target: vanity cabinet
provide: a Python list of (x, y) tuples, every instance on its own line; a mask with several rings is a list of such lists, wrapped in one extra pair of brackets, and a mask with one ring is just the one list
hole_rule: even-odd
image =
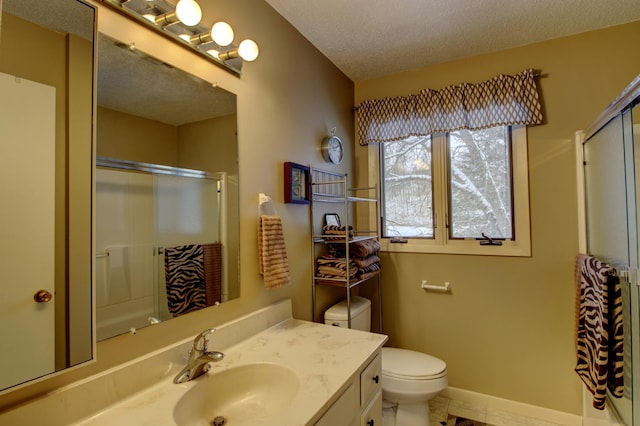
[(352, 381), (342, 394), (322, 416), (315, 426), (332, 426), (336, 425), (363, 426), (382, 426), (382, 393), (381, 382), (382, 378), (381, 351), (378, 350), (371, 361), (364, 363), (362, 368), (353, 377)]
[(379, 351), (375, 357), (363, 371), (360, 375), (360, 407), (361, 411), (360, 422), (360, 426), (369, 426), (382, 425), (382, 375), (381, 352)]
[[(350, 289), (369, 281), (375, 281), (378, 301), (378, 331), (382, 333), (381, 288), (379, 259), (372, 263), (373, 255), (377, 258), (378, 250), (372, 251), (370, 241), (379, 241), (379, 208), (377, 187), (353, 188), (348, 187), (347, 174), (334, 172), (310, 167), (311, 216), (310, 221), (312, 240), (313, 281), (312, 294), (313, 319), (322, 322), (317, 308), (316, 289), (320, 285), (344, 288), (347, 304), (349, 329), (351, 326), (351, 310)], [(363, 209), (357, 212), (362, 220), (356, 222), (369, 222), (371, 229), (362, 229), (356, 225), (354, 210), (361, 207)], [(322, 273), (321, 268), (325, 271), (336, 271), (332, 273)]]

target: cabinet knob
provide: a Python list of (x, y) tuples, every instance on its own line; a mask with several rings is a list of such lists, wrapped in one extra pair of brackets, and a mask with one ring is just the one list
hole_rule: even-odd
[(48, 291), (44, 289), (40, 290), (34, 294), (34, 300), (38, 303), (45, 303), (49, 302), (52, 298), (52, 294)]
[(372, 419), (368, 421), (367, 420), (367, 425), (370, 426), (374, 426), (374, 422), (375, 423), (373, 419)]
[(375, 375), (377, 376), (373, 376), (372, 379), (377, 385), (379, 382), (379, 375)]

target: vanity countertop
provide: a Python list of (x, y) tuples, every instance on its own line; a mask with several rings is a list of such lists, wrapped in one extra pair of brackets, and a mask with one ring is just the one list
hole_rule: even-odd
[[(276, 363), (287, 367), (295, 372), (299, 380), (299, 391), (287, 410), (276, 418), (269, 418), (269, 424), (288, 425), (313, 425), (325, 410), (336, 400), (363, 363), (372, 358), (388, 338), (384, 335), (364, 332), (293, 319), (287, 319), (250, 337), (245, 340), (227, 348), (217, 348), (213, 339), (209, 349), (224, 351), (225, 359), (213, 364), (208, 374), (215, 374), (229, 368), (256, 363)], [(103, 411), (76, 424), (93, 426), (120, 424), (153, 425), (174, 425), (173, 409), (180, 397), (204, 377), (180, 385), (172, 384), (173, 377), (166, 377), (161, 381), (109, 407)]]

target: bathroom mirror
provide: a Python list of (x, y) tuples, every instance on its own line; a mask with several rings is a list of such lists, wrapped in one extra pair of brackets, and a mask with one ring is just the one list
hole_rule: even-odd
[(3, 271), (0, 283), (0, 339), (2, 343), (2, 364), (0, 368), (0, 391), (93, 359), (91, 289), (91, 199), (93, 79), (95, 20), (95, 7), (78, 0), (2, 0), (0, 38), (0, 147), (3, 164), (0, 173), (0, 196), (3, 200), (0, 215), (0, 267)]
[(235, 95), (148, 55), (133, 47), (99, 33), (98, 46), (96, 144), (96, 332), (98, 341), (221, 303), (239, 296), (238, 259), (239, 255), (237, 114)]

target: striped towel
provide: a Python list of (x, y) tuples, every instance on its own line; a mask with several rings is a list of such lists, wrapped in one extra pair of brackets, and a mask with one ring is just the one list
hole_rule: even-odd
[(577, 363), (575, 370), (593, 395), (593, 407), (604, 410), (607, 387), (615, 397), (621, 397), (624, 391), (623, 378), (624, 369), (623, 354), (623, 316), (621, 286), (614, 268), (591, 256), (578, 255), (576, 259), (576, 272), (580, 275), (576, 280), (580, 287), (577, 332)]
[[(325, 225), (323, 228), (324, 240), (327, 241), (340, 241), (340, 240), (344, 241), (346, 234), (349, 240), (353, 239), (354, 233), (353, 235), (353, 230), (352, 226)], [(335, 237), (331, 237), (326, 235), (335, 235)]]
[(282, 222), (280, 216), (261, 215), (259, 219), (258, 234), (258, 250), (259, 270), (264, 279), (264, 283), (265, 287), (270, 289), (284, 286), (290, 284), (291, 280), (288, 260), (285, 243)]
[(180, 315), (198, 310), (206, 307), (206, 295), (204, 279), (203, 249), (202, 245), (197, 244), (195, 245), (187, 245), (165, 248), (164, 256), (167, 298), (169, 312), (175, 317)]
[[(381, 247), (378, 241), (374, 239), (364, 240), (354, 242), (349, 244), (349, 256), (352, 258), (365, 258), (378, 252), (381, 248)], [(331, 243), (329, 246), (329, 254), (336, 257), (344, 257), (346, 253), (345, 244), (339, 244)]]

